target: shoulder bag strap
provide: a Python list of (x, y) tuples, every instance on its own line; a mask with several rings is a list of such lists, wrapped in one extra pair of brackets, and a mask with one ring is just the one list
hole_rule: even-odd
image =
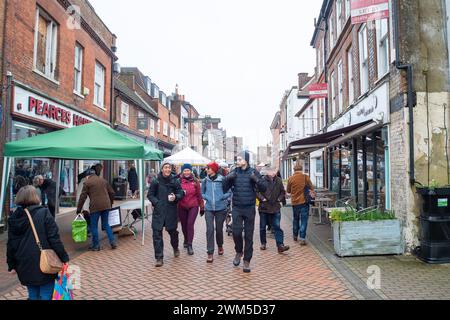
[(30, 224), (32, 228), (36, 242), (41, 252), (43, 250), (37, 233), (31, 216), (28, 210), (29, 209), (24, 209), (27, 215), (30, 222)]

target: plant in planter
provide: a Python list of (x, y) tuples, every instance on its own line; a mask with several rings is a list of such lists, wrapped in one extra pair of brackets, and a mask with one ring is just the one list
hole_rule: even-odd
[(395, 218), (394, 212), (375, 209), (368, 209), (358, 212), (355, 209), (349, 208), (342, 210), (337, 209), (332, 211), (330, 217), (333, 223), (334, 248), (337, 255), (342, 257), (349, 256), (382, 255), (393, 254), (403, 254), (403, 248), (401, 234), (401, 226), (400, 221)]

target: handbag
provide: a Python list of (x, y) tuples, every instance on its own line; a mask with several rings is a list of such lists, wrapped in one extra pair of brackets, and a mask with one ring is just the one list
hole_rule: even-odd
[(78, 214), (74, 221), (72, 223), (72, 237), (75, 243), (81, 243), (86, 242), (87, 238), (87, 223), (83, 215), (82, 214)]
[(37, 233), (31, 216), (28, 210), (29, 209), (25, 209), (31, 225), (37, 245), (39, 248), (41, 253), (40, 258), (40, 269), (42, 273), (47, 274), (57, 274), (63, 268), (63, 264), (56, 253), (53, 249), (43, 249), (41, 244)]
[(73, 286), (72, 279), (70, 275), (67, 271), (68, 271), (68, 266), (64, 265), (58, 277), (55, 281), (54, 289), (53, 293), (52, 300), (59, 301), (61, 301), (74, 300), (73, 293)]
[(310, 189), (307, 184), (306, 181), (306, 175), (304, 175), (305, 183), (304, 191), (305, 203), (307, 205), (313, 205), (315, 200), (311, 195)]

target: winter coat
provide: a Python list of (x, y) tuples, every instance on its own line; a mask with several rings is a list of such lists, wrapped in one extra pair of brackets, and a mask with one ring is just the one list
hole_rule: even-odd
[(280, 212), (281, 208), (280, 202), (284, 199), (286, 194), (282, 179), (278, 177), (270, 178), (268, 175), (263, 178), (266, 182), (267, 188), (265, 192), (261, 193), (258, 193), (258, 198), (260, 202), (259, 207), (259, 212), (262, 213), (275, 214)]
[[(77, 187), (76, 200), (77, 204), (78, 203), (81, 196), (82, 191), (84, 186), (84, 183), (87, 181), (85, 177), (81, 179)], [(88, 196), (82, 208), (82, 212), (86, 212), (85, 211), (89, 213), (90, 200)]]
[(296, 206), (299, 205), (303, 205), (306, 203), (305, 196), (305, 188), (307, 185), (311, 191), (315, 190), (308, 175), (306, 175), (300, 172), (295, 172), (295, 174), (289, 178), (287, 188), (287, 193), (291, 194), (292, 200), (292, 205)]
[(265, 192), (266, 188), (265, 182), (262, 178), (259, 172), (252, 168), (249, 167), (244, 170), (240, 168), (236, 169), (232, 172), (224, 179), (223, 186), (223, 191), (227, 192), (232, 188), (233, 196), (233, 206), (240, 207), (254, 207), (256, 204), (256, 195), (257, 191)]
[[(184, 192), (181, 187), (180, 181), (172, 175), (166, 178), (160, 173), (157, 178), (153, 179), (148, 194), (148, 200), (152, 203), (154, 210), (152, 217), (152, 228), (159, 231), (166, 227), (167, 230), (172, 231), (177, 229), (178, 225), (177, 204), (184, 196)], [(168, 197), (171, 193), (175, 194), (176, 198), (175, 202), (169, 202)]]
[[(54, 209), (56, 205), (56, 182), (50, 179), (45, 179), (43, 183), (40, 187), (41, 191), (41, 196), (42, 204)], [(60, 185), (59, 196), (64, 195), (66, 194), (62, 187)]]
[[(27, 286), (39, 286), (47, 284), (55, 279), (57, 275), (50, 275), (42, 273), (40, 269), (40, 250), (36, 242), (29, 219), (23, 208), (19, 207), (8, 220), (9, 229), (8, 230), (7, 257), (8, 271), (15, 270), (22, 285)], [(34, 224), (43, 249), (53, 249), (63, 263), (69, 262), (69, 257), (60, 239), (58, 228), (55, 220), (47, 208), (40, 206), (33, 206), (28, 208)]]
[(205, 201), (206, 199), (206, 203), (205, 210), (215, 212), (218, 211), (223, 211), (227, 209), (228, 203), (233, 193), (229, 192), (224, 193), (222, 188), (223, 182), (225, 178), (221, 175), (217, 175), (217, 179), (213, 180), (209, 177), (205, 178), (202, 183), (202, 196)]
[(128, 181), (130, 190), (135, 191), (139, 189), (139, 181), (137, 173), (135, 168), (130, 168), (130, 169), (128, 172)]
[(188, 209), (192, 208), (197, 207), (203, 208), (204, 206), (201, 190), (200, 182), (192, 175), (187, 178), (182, 175), (181, 174), (180, 179), (181, 186), (185, 194), (183, 198), (179, 202), (177, 206), (184, 209)]
[(78, 203), (77, 212), (81, 212), (84, 204), (88, 196), (90, 201), (89, 209), (90, 213), (96, 213), (111, 209), (114, 201), (114, 191), (107, 181), (103, 178), (96, 175), (92, 175), (84, 182), (84, 186)]

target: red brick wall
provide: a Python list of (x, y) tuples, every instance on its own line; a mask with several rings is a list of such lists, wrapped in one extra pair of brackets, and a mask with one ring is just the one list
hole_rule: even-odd
[[(5, 53), (6, 65), (6, 71), (11, 71), (15, 79), (67, 104), (78, 110), (84, 111), (96, 118), (109, 122), (110, 116), (110, 107), (111, 69), (112, 57), (103, 50), (84, 29), (74, 30), (69, 29), (66, 24), (68, 18), (63, 7), (55, 0), (12, 0), (7, 15), (14, 18), (8, 20), (6, 28), (6, 37), (7, 49)], [(57, 56), (58, 74), (57, 78), (59, 85), (41, 76), (33, 71), (35, 19), (37, 3), (43, 9), (59, 24), (58, 31), (58, 49)], [(88, 87), (91, 93), (83, 99), (73, 93), (74, 73), (74, 52), (76, 41), (84, 47), (82, 87)], [(105, 67), (105, 95), (104, 99), (105, 111), (93, 105), (94, 93), (94, 77), (96, 60)], [(86, 20), (92, 20), (88, 15), (94, 12), (84, 9)], [(104, 25), (101, 31), (105, 35)], [(110, 33), (109, 40), (114, 39)], [(113, 44), (108, 42), (109, 47)]]

